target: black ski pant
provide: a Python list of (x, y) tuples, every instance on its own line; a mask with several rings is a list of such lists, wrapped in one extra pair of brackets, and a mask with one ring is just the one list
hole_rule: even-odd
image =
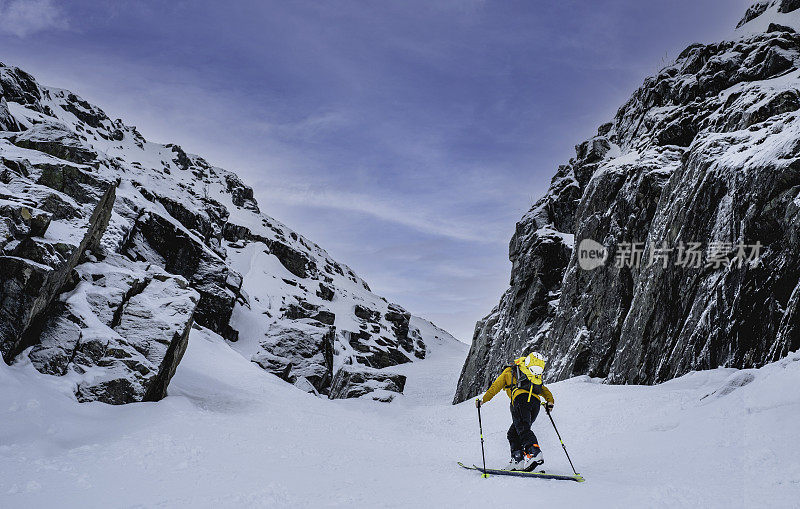
[(526, 394), (521, 394), (512, 402), (510, 407), (512, 418), (512, 423), (507, 433), (507, 437), (509, 442), (512, 455), (513, 456), (517, 453), (530, 450), (534, 444), (538, 444), (538, 440), (531, 429), (531, 427), (539, 412), (540, 403), (538, 398), (532, 397), (529, 402)]

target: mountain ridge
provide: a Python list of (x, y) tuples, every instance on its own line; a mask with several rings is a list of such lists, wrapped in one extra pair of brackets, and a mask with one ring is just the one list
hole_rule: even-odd
[[(402, 389), (401, 376), (381, 370), (426, 357), (426, 340), (405, 309), (372, 293), (368, 284), (349, 267), (336, 261), (321, 247), (260, 211), (253, 191), (235, 173), (216, 166), (174, 144), (152, 143), (120, 119), (112, 120), (101, 109), (68, 90), (39, 85), (30, 73), (0, 64), (0, 248), (0, 283), (4, 297), (0, 310), (0, 349), (7, 364), (25, 354), (41, 373), (74, 378), (77, 399), (122, 403), (162, 398), (186, 348), (190, 329), (200, 327), (224, 337), (235, 349), (266, 370), (310, 392), (333, 397), (356, 393), (389, 402)], [(444, 330), (422, 327), (428, 333), (449, 337)], [(358, 373), (346, 383), (344, 373)], [(336, 394), (330, 391), (338, 375)]]

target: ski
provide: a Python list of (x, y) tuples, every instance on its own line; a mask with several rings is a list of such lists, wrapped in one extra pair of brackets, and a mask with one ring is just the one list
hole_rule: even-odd
[(459, 461), (457, 465), (469, 470), (473, 470), (493, 475), (503, 475), (523, 477), (562, 480), (572, 480), (578, 482), (584, 482), (585, 480), (580, 474), (574, 475), (555, 474), (544, 472), (536, 472), (516, 471), (488, 468), (484, 470), (484, 469), (475, 465), (468, 466)]

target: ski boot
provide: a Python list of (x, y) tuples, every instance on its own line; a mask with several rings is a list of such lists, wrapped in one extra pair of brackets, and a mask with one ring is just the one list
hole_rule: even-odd
[(505, 470), (518, 471), (523, 469), (524, 463), (524, 455), (522, 451), (514, 451), (512, 454), (512, 458), (504, 469)]
[(540, 448), (539, 448), (538, 444), (534, 444), (529, 450), (525, 452), (523, 460), (523, 470), (526, 471), (531, 472), (544, 463), (543, 455)]

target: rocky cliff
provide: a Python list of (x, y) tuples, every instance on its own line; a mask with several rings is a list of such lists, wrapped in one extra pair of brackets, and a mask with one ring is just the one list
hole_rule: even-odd
[[(557, 170), (548, 191), (518, 223), (508, 251), (512, 266), (510, 286), (495, 309), (476, 325), (472, 345), (461, 374), (454, 402), (460, 402), (484, 390), (505, 362), (531, 349), (549, 356), (548, 380), (586, 374), (613, 383), (655, 383), (695, 370), (726, 366), (743, 368), (760, 366), (800, 347), (800, 70), (800, 36), (793, 27), (800, 27), (800, 1), (782, 0), (757, 3), (748, 10), (731, 40), (709, 45), (692, 44), (655, 76), (648, 78), (597, 135), (576, 146), (576, 156)], [(591, 249), (595, 247), (595, 263), (588, 263)]]
[[(374, 397), (388, 402), (387, 392), (402, 392), (401, 377), (385, 369), (426, 357), (426, 339), (405, 310), (372, 293), (367, 284), (348, 267), (332, 259), (322, 248), (261, 212), (252, 190), (235, 174), (213, 165), (175, 145), (148, 142), (134, 127), (110, 118), (100, 109), (68, 91), (42, 86), (25, 71), (0, 64), (0, 352), (5, 363), (29, 363), (40, 372), (68, 380), (78, 401), (102, 401), (115, 404), (162, 399), (182, 357), (193, 329), (220, 335), (247, 358), (301, 389), (330, 397), (361, 397), (379, 389)], [(442, 337), (450, 336), (439, 329), (424, 327)]]

